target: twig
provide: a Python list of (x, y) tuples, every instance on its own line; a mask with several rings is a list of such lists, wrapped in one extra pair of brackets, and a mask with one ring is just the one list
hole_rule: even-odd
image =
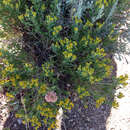
[(26, 125), (26, 130), (28, 130), (29, 126), (27, 119), (27, 112), (26, 108), (22, 94), (20, 93), (21, 98), (21, 102), (23, 106), (25, 113)]
[(58, 113), (56, 117), (56, 124), (57, 128), (54, 130), (61, 130), (61, 126), (63, 115), (63, 109), (61, 107), (58, 111)]

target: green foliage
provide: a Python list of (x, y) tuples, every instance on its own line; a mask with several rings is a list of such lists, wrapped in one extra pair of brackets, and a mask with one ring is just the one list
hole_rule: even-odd
[[(16, 117), (22, 118), (23, 122), (29, 124), (30, 122), (37, 129), (44, 124), (48, 127), (48, 130), (57, 127), (55, 119), (59, 108), (61, 107), (65, 110), (70, 110), (74, 105), (70, 99), (71, 93), (76, 92), (80, 99), (83, 99), (88, 96), (94, 96), (96, 100), (96, 105), (97, 109), (101, 104), (106, 103), (107, 97), (117, 85), (126, 85), (127, 76), (122, 76), (118, 78), (112, 75), (113, 68), (111, 65), (111, 59), (107, 56), (107, 52), (113, 52), (111, 46), (115, 42), (117, 35), (114, 34), (114, 24), (106, 22), (111, 11), (111, 8), (115, 0), (97, 0), (99, 1), (91, 0), (82, 0), (80, 4), (79, 2), (74, 0), (71, 1), (67, 0), (65, 2), (56, 0), (47, 1), (39, 0), (29, 0), (31, 1), (23, 0), (16, 1), (10, 0), (0, 0), (0, 8), (1, 24), (7, 32), (11, 29), (17, 28), (18, 33), (22, 32), (23, 44), (13, 44), (13, 50), (10, 46), (7, 50), (0, 49), (0, 54), (2, 62), (1, 67), (1, 78), (0, 83), (4, 88), (10, 104), (12, 107), (15, 102), (14, 110), (17, 112)], [(34, 59), (30, 59), (28, 54), (24, 51), (29, 48), (30, 49)], [(109, 79), (110, 77), (113, 79), (109, 84), (103, 83), (105, 79)], [(35, 58), (43, 60), (39, 64), (40, 67), (37, 66), (38, 63), (34, 62)], [(13, 21), (8, 21), (10, 17)], [(116, 101), (113, 105), (117, 106)]]

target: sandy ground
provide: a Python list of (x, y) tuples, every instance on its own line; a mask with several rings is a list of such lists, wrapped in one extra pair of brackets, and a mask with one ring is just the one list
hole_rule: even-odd
[(6, 105), (6, 101), (7, 101), (5, 96), (4, 95), (0, 93), (0, 130), (4, 129), (3, 128), (4, 123), (8, 117), (9, 116), (8, 109)]
[[(107, 130), (130, 130), (130, 55), (127, 55), (125, 54), (121, 56), (123, 57), (121, 61), (116, 57), (118, 57), (116, 54), (115, 59), (115, 60), (117, 64), (117, 76), (124, 74), (128, 74), (129, 78), (128, 81), (128, 85), (124, 88), (117, 90), (115, 94), (119, 93), (117, 92), (122, 92), (125, 96), (125, 97), (121, 99), (117, 99), (117, 100), (119, 103), (119, 108), (117, 109), (112, 108), (111, 111), (111, 113), (107, 121)], [(122, 35), (121, 35), (119, 39), (120, 39), (124, 42), (127, 43), (127, 49), (130, 49), (130, 9), (128, 13), (124, 19), (122, 19), (123, 23), (121, 27), (121, 31), (123, 29)]]

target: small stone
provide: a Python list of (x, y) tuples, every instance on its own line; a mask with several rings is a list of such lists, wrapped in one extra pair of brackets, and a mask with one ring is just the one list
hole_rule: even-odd
[(22, 119), (17, 119), (18, 124), (21, 125), (22, 123)]
[(95, 128), (90, 128), (90, 130), (95, 130)]
[(67, 83), (67, 87), (70, 87), (72, 85), (68, 84)]
[(14, 127), (17, 127), (17, 124), (14, 124)]

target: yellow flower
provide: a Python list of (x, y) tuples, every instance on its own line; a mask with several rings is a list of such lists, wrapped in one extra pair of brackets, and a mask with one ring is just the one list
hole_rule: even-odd
[(36, 17), (36, 12), (32, 11), (33, 18), (34, 17)]
[(29, 17), (29, 12), (26, 12), (24, 16), (27, 17)]
[(11, 94), (7, 92), (6, 95), (7, 96), (9, 100), (14, 98), (15, 97)]
[(3, 58), (3, 63), (7, 65), (9, 65), (9, 64), (8, 60), (4, 59)]
[(60, 48), (60, 46), (58, 42), (54, 43), (56, 44), (53, 44), (54, 47), (59, 48)]
[(85, 25), (85, 27), (92, 27), (93, 25), (88, 19)]
[(0, 56), (2, 56), (2, 52), (0, 50)]
[(42, 108), (41, 105), (38, 105), (37, 108), (38, 112), (40, 110), (41, 112)]
[(54, 31), (52, 33), (54, 37), (56, 34), (56, 32)]
[(20, 79), (20, 76), (18, 75), (16, 75), (16, 79)]
[(82, 20), (80, 19), (76, 16), (75, 17), (75, 22), (76, 24), (81, 23), (82, 23)]
[(53, 122), (50, 127), (54, 129), (56, 126), (55, 127), (55, 122)]
[(72, 53), (68, 53), (68, 54), (67, 58), (71, 58), (72, 57)]
[(11, 0), (3, 0), (3, 4), (8, 5), (10, 4)]
[(76, 26), (74, 29), (75, 32), (78, 32), (78, 28)]
[(46, 84), (42, 84), (44, 85), (40, 86), (40, 88), (38, 92), (40, 94), (45, 94), (47, 90), (47, 88)]
[(104, 3), (107, 7), (108, 5), (108, 4), (107, 0), (104, 0)]
[(46, 7), (45, 7), (44, 3), (41, 7), (42, 10), (44, 11)]
[(45, 118), (43, 121), (45, 125), (47, 124), (47, 120)]
[(119, 107), (119, 104), (115, 99), (112, 103), (112, 107), (117, 108)]
[(23, 88), (26, 88), (27, 86), (27, 85), (26, 81), (19, 81), (19, 86)]
[(15, 117), (18, 118), (22, 118), (22, 115), (20, 114), (15, 114)]
[(96, 108), (99, 108), (101, 104), (102, 105), (104, 103), (105, 99), (105, 97), (102, 97), (97, 100), (96, 101)]
[(73, 48), (73, 44), (71, 43), (66, 46), (67, 50), (71, 50)]
[(71, 101), (70, 105), (73, 109), (74, 105)]
[(19, 7), (18, 3), (16, 3), (16, 9), (20, 8)]
[(119, 93), (117, 96), (117, 98), (123, 98), (124, 96), (124, 94), (120, 92)]
[(96, 41), (97, 43), (101, 42), (101, 39), (98, 37), (96, 37)]
[(54, 31), (51, 33), (54, 35), (58, 34), (60, 30), (61, 31), (62, 30), (62, 26), (60, 25), (53, 28)]
[(54, 19), (53, 17), (50, 17), (50, 20), (51, 22), (55, 20)]
[(84, 35), (81, 40), (82, 41), (86, 41), (86, 37)]
[(61, 45), (63, 46), (65, 44), (64, 40), (60, 40)]
[(10, 81), (6, 79), (2, 80), (0, 80), (0, 85), (4, 85), (6, 83)]
[(18, 17), (21, 22), (24, 18), (24, 16), (23, 15), (19, 15)]
[(57, 30), (62, 30), (62, 26), (60, 25), (56, 27), (59, 29)]
[(13, 86), (16, 86), (16, 81), (14, 77), (11, 77), (10, 80), (11, 81)]
[(33, 85), (37, 87), (38, 87), (39, 84), (38, 79), (33, 79), (32, 77), (31, 83), (31, 87)]
[(73, 61), (76, 60), (77, 56), (75, 55), (73, 55), (72, 58)]
[(76, 46), (77, 46), (77, 42), (75, 41), (72, 43)]
[(58, 19), (55, 15), (54, 18), (55, 21)]
[(8, 65), (5, 69), (5, 71), (9, 72), (7, 71), (12, 72), (14, 71), (13, 65), (12, 64)]
[(64, 103), (63, 101), (60, 101), (58, 105), (61, 107)]

